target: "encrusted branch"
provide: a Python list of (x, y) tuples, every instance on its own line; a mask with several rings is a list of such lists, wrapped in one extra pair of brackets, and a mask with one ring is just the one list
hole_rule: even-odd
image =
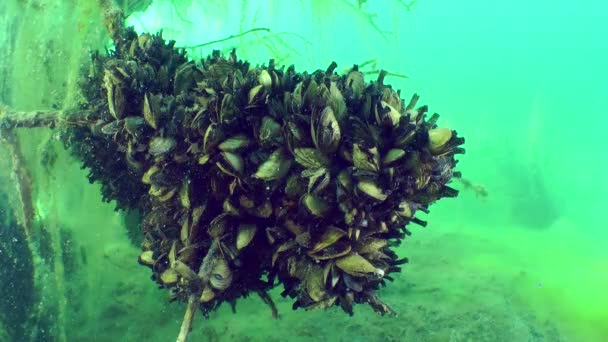
[(191, 330), (192, 326), (193, 319), (197, 309), (197, 304), (198, 300), (195, 294), (191, 294), (188, 298), (188, 302), (187, 307), (181, 327), (176, 342), (186, 342), (189, 334)]
[(125, 21), (124, 13), (119, 8), (114, 5), (112, 0), (98, 0), (104, 16), (104, 24), (108, 32), (112, 38), (115, 44), (117, 45), (120, 39), (120, 35), (123, 29)]
[(20, 211), (20, 220), (23, 227), (26, 238), (31, 242), (32, 236), (32, 226), (35, 213), (32, 201), (32, 185), (31, 177), (25, 163), (20, 147), (18, 139), (13, 131), (0, 127), (0, 142), (6, 146), (10, 156), (12, 164), (12, 171), (16, 187), (16, 197)]
[(58, 125), (62, 124), (77, 125), (83, 125), (94, 122), (98, 119), (98, 115), (96, 111), (92, 110), (68, 110), (46, 111), (39, 110), (27, 111), (17, 111), (13, 110), (8, 107), (0, 105), (0, 130), (9, 130), (13, 128), (25, 128), (48, 127), (53, 128)]

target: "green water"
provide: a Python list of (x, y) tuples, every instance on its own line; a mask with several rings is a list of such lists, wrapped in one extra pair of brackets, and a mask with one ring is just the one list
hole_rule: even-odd
[[(304, 70), (324, 69), (334, 59), (342, 69), (376, 58), (377, 67), (410, 76), (406, 79), (392, 77), (388, 79), (407, 98), (416, 91), (431, 110), (442, 114), (440, 121), (466, 137), (466, 152), (457, 167), (466, 179), (488, 190), (484, 198), (454, 182), (461, 191), (459, 198), (442, 200), (430, 209), (427, 228), (412, 227), (413, 234), (398, 250), (412, 261), (380, 295), (400, 314), (396, 317), (379, 317), (363, 304), (355, 307), (355, 317), (349, 317), (336, 308), (325, 311), (291, 311), (291, 302), (274, 292), (281, 318), (273, 321), (268, 309), (256, 296), (239, 302), (236, 313), (223, 306), (208, 319), (196, 318), (191, 340), (206, 341), (608, 341), (608, 236), (605, 216), (608, 200), (606, 137), (608, 98), (608, 3), (599, 0), (545, 1), (418, 0), (409, 11), (397, 0), (368, 0), (360, 10), (349, 0), (254, 1), (156, 0), (143, 12), (134, 12), (127, 21), (139, 31), (163, 29), (165, 38), (176, 39), (179, 46), (190, 46), (220, 39), (257, 27), (271, 30), (188, 51), (196, 59), (216, 49), (238, 48), (239, 57), (260, 63), (272, 58)], [(33, 180), (34, 224), (44, 237), (42, 245), (55, 252), (52, 261), (37, 252), (31, 261), (38, 273), (34, 277), (36, 297), (21, 296), (32, 273), (11, 264), (0, 271), (1, 296), (0, 341), (174, 341), (183, 315), (184, 305), (167, 302), (167, 295), (150, 280), (150, 271), (136, 263), (139, 250), (128, 239), (122, 216), (101, 200), (98, 184), (89, 185), (79, 163), (68, 156), (50, 129), (19, 130), (20, 146)], [(20, 110), (68, 108), (79, 100), (76, 85), (90, 49), (102, 49), (109, 43), (95, 0), (7, 0), (0, 2), (0, 102)], [(22, 238), (10, 230), (18, 227), (9, 216), (14, 187), (10, 157), (0, 159), (0, 216), (0, 260), (10, 262), (7, 251)], [(40, 161), (54, 151), (56, 163), (44, 168)], [(0, 155), (8, 155), (6, 148), (0, 145)]]

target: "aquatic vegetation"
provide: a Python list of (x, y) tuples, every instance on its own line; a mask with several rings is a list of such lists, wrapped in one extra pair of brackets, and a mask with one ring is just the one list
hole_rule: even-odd
[(117, 202), (117, 209), (137, 210), (143, 215), (140, 228), (144, 238), (139, 262), (152, 270), (154, 282), (171, 293), (171, 299), (189, 302), (179, 340), (185, 339), (197, 308), (206, 315), (225, 302), (235, 307), (238, 298), (254, 293), (261, 297), (276, 318), (277, 312), (268, 290), (282, 284), (284, 297), (294, 298), (293, 308), (315, 309), (338, 306), (352, 316), (354, 303), (367, 303), (379, 314), (395, 314), (375, 293), (408, 261), (393, 250), (409, 232), (408, 223), (427, 224), (415, 216), (442, 197), (456, 197), (457, 191), (446, 185), (455, 174), (456, 154), (464, 153), (463, 140), (453, 129), (437, 127), (438, 113), (427, 117), (427, 106), (417, 106), (418, 95), (414, 94), (406, 105), (399, 92), (383, 82), (387, 73), (380, 71), (377, 80), (367, 83), (356, 64), (346, 74), (338, 75), (333, 61), (325, 70), (297, 73), (294, 66), (278, 68), (273, 60), (254, 67), (238, 58), (234, 50), (227, 56), (216, 51), (198, 64), (188, 59), (183, 49), (176, 49), (174, 41), (166, 42), (160, 34), (138, 34), (122, 25), (122, 15), (117, 11), (106, 20), (116, 48), (107, 55), (92, 53), (90, 72), (80, 84), (87, 99), (83, 107), (59, 118), (44, 113), (22, 116), (0, 113), (3, 129), (52, 123), (64, 131), (61, 137), (66, 147), (90, 170), (89, 181), (101, 183), (102, 199)]

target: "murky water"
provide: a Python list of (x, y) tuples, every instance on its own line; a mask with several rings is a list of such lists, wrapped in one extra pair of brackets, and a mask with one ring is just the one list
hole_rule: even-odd
[[(608, 49), (606, 45), (608, 6), (600, 0), (573, 1), (389, 0), (212, 1), (198, 0), (123, 1), (119, 2), (128, 13), (127, 22), (139, 32), (163, 30), (164, 37), (187, 49), (190, 58), (200, 59), (215, 49), (227, 51), (236, 46), (240, 58), (261, 64), (273, 57), (278, 64), (295, 64), (299, 70), (324, 69), (335, 60), (340, 71), (362, 63), (371, 74), (381, 68), (393, 73), (386, 78), (407, 99), (416, 91), (433, 112), (441, 113), (441, 121), (465, 137), (467, 154), (457, 157), (465, 182), (455, 180), (451, 186), (460, 190), (458, 198), (440, 200), (424, 218), (429, 226), (409, 228), (413, 233), (397, 250), (411, 261), (380, 294), (399, 314), (395, 317), (380, 317), (365, 305), (357, 305), (352, 318), (338, 308), (316, 311), (291, 311), (292, 300), (280, 297), (280, 288), (271, 292), (281, 316), (275, 321), (258, 296), (240, 300), (235, 314), (225, 304), (206, 319), (195, 317), (191, 340), (234, 341), (608, 341), (608, 253), (604, 214), (608, 197), (604, 173), (608, 158), (605, 148), (606, 109), (608, 105)], [(0, 145), (0, 341), (164, 341), (176, 339), (185, 305), (168, 302), (167, 293), (150, 280), (150, 270), (137, 264), (139, 236), (129, 236), (125, 227), (137, 224), (137, 219), (114, 211), (114, 204), (102, 202), (99, 185), (87, 182), (87, 171), (64, 150), (56, 129), (15, 129), (18, 145)], [(69, 109), (83, 99), (77, 88), (92, 50), (105, 51), (111, 44), (96, 0), (7, 0), (0, 3), (0, 103), (20, 111)], [(31, 187), (23, 190), (23, 173)]]

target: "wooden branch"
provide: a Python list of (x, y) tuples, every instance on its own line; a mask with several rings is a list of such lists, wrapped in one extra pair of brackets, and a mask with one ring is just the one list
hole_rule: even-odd
[(103, 11), (104, 19), (104, 24), (107, 30), (115, 44), (118, 45), (120, 41), (121, 33), (124, 27), (125, 19), (124, 14), (121, 9), (120, 9), (114, 5), (112, 0), (98, 0), (99, 5)]
[(12, 163), (12, 171), (16, 187), (16, 198), (21, 212), (19, 216), (26, 238), (30, 244), (32, 240), (32, 229), (35, 213), (32, 196), (32, 181), (29, 171), (26, 166), (20, 147), (18, 139), (13, 131), (5, 129), (0, 126), (0, 142), (5, 145), (9, 153)]
[(46, 111), (37, 110), (31, 111), (15, 111), (5, 106), (0, 105), (0, 130), (9, 130), (15, 128), (25, 128), (46, 127), (53, 128), (60, 124), (77, 125), (85, 125), (94, 122), (99, 119), (97, 111), (91, 110), (86, 110), (76, 111), (72, 110)]
[(188, 302), (186, 310), (179, 334), (175, 342), (186, 342), (190, 333), (192, 326), (193, 319), (197, 309), (197, 304), (198, 300), (196, 294), (191, 294), (188, 298)]
[(263, 290), (259, 289), (255, 290), (260, 297), (271, 309), (272, 316), (274, 319), (278, 319), (278, 311), (274, 302), (270, 296)]

